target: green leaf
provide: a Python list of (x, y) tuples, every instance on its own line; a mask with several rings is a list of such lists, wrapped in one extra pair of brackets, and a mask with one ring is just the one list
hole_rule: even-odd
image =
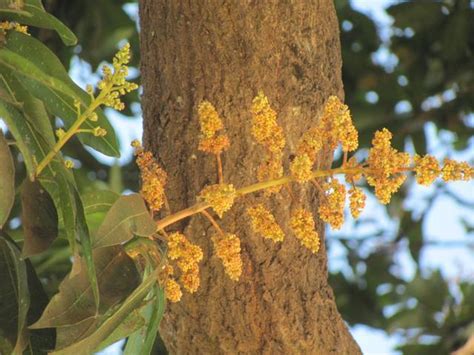
[[(20, 79), (27, 88), (31, 94), (42, 100), (48, 111), (64, 120), (65, 125), (69, 127), (76, 121), (77, 112), (74, 106), (74, 99), (79, 101), (83, 110), (90, 104), (91, 100), (88, 94), (73, 82), (59, 60), (51, 50), (34, 38), (15, 31), (9, 31), (7, 41), (4, 49), (0, 49), (0, 57), (3, 51), (4, 62), (14, 70), (16, 75), (21, 74)], [(98, 121), (94, 123), (88, 120), (83, 124), (83, 128), (92, 129), (99, 126), (107, 131), (106, 137), (96, 137), (88, 133), (77, 134), (81, 142), (109, 156), (120, 156), (119, 149), (114, 129), (111, 125), (101, 109), (97, 109)], [(37, 67), (37, 63), (41, 63), (41, 67)]]
[(21, 215), (24, 234), (24, 242), (22, 252), (22, 257), (28, 257), (42, 252), (49, 248), (49, 247), (56, 238), (58, 234), (58, 215), (53, 201), (51, 197), (38, 181), (31, 181), (27, 179), (22, 183), (21, 193), (22, 215)]
[(19, 353), (25, 348), (27, 341), (26, 326), (27, 314), (30, 302), (28, 289), (27, 272), (25, 262), (21, 259), (20, 252), (12, 240), (0, 233), (0, 332), (0, 344), (5, 343), (5, 339), (12, 346), (14, 353)]
[(82, 257), (74, 261), (79, 264), (79, 272), (64, 279), (59, 287), (59, 293), (54, 296), (39, 320), (29, 328), (35, 329), (41, 328), (70, 326), (86, 320), (97, 318), (106, 313), (112, 307), (117, 305), (127, 297), (139, 283), (139, 276), (133, 261), (124, 251), (122, 247), (116, 246), (94, 250), (93, 259), (97, 274), (101, 302), (98, 311), (95, 305), (93, 291), (86, 270), (86, 265)]
[(68, 355), (72, 353), (92, 353), (99, 347), (102, 342), (110, 336), (117, 327), (126, 319), (130, 312), (137, 308), (150, 291), (150, 289), (156, 284), (159, 269), (157, 269), (149, 275), (117, 309), (115, 312), (100, 325), (95, 332), (88, 337), (77, 342), (68, 347), (51, 352), (51, 354), (60, 355)]
[(165, 309), (165, 300), (164, 289), (160, 288), (157, 285), (153, 288), (154, 302), (148, 305), (144, 310), (144, 316), (147, 323), (144, 327), (134, 333), (129, 337), (124, 351), (124, 355), (145, 354), (151, 354), (152, 348), (158, 333), (158, 329)]
[(82, 198), (84, 209), (86, 215), (95, 213), (100, 212), (108, 212), (112, 206), (117, 200), (121, 196), (116, 193), (108, 190), (100, 190), (83, 194)]
[(98, 230), (93, 240), (93, 248), (97, 248), (124, 243), (129, 240), (135, 235), (145, 237), (152, 235), (156, 229), (155, 223), (146, 207), (143, 199), (137, 194), (133, 194), (126, 196), (121, 196), (114, 204), (107, 214), (104, 221)]
[(3, 19), (17, 22), (26, 25), (55, 30), (63, 41), (65, 45), (73, 45), (77, 44), (77, 38), (71, 30), (55, 17), (46, 12), (40, 2), (33, 2), (29, 1), (24, 4), (21, 10), (12, 11), (11, 9), (0, 8), (0, 14)]
[(7, 220), (14, 202), (15, 196), (15, 169), (13, 159), (7, 142), (1, 130), (0, 131), (0, 163), (1, 161), (0, 175), (0, 230)]

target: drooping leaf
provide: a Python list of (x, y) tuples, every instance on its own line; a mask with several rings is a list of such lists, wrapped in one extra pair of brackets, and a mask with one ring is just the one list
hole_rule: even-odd
[(50, 354), (63, 355), (80, 352), (87, 353), (92, 353), (99, 347), (101, 343), (111, 335), (115, 329), (119, 327), (120, 325), (134, 309), (136, 309), (157, 282), (158, 270), (155, 270), (137, 287), (113, 313), (97, 328), (95, 332), (88, 337), (77, 342), (68, 347), (53, 352)]
[(3, 7), (0, 8), (0, 13), (4, 19), (17, 22), (23, 24), (43, 28), (55, 30), (66, 45), (75, 45), (77, 42), (77, 38), (71, 30), (55, 17), (45, 11), (40, 1), (25, 1), (21, 9), (14, 11), (10, 9)]
[[(64, 120), (66, 127), (70, 126), (76, 121), (77, 111), (74, 105), (74, 100), (80, 101), (82, 110), (88, 106), (91, 101), (89, 95), (74, 83), (55, 54), (39, 41), (31, 37), (15, 31), (8, 32), (5, 48), (0, 49), (0, 56), (6, 65), (15, 70), (15, 74), (27, 88), (30, 93), (42, 100), (48, 111)], [(78, 134), (79, 139), (85, 144), (109, 156), (120, 156), (118, 145), (114, 129), (111, 125), (101, 109), (97, 109), (98, 121), (94, 123), (88, 120), (82, 124), (84, 128), (91, 129), (97, 126), (104, 128), (107, 132), (106, 137), (96, 137), (87, 133)]]
[(59, 287), (59, 293), (54, 296), (41, 317), (31, 328), (35, 329), (40, 328), (70, 326), (86, 320), (95, 318), (106, 313), (112, 307), (117, 305), (128, 296), (139, 283), (140, 278), (133, 262), (124, 251), (122, 247), (116, 246), (94, 250), (93, 258), (97, 274), (101, 302), (98, 311), (96, 308), (93, 293), (86, 270), (85, 262), (81, 259), (74, 261), (81, 263), (80, 273), (65, 278)]
[(53, 201), (51, 197), (38, 181), (31, 181), (27, 178), (22, 184), (21, 193), (22, 217), (22, 222), (24, 234), (24, 242), (22, 252), (22, 257), (28, 257), (42, 252), (47, 249), (56, 238), (58, 234), (58, 215)]
[(6, 140), (1, 129), (0, 132), (0, 163), (1, 161), (0, 175), (0, 230), (7, 220), (14, 202), (15, 196), (15, 169), (12, 156)]
[(147, 209), (143, 200), (140, 195), (136, 194), (125, 196), (121, 196), (114, 204), (107, 214), (104, 221), (98, 230), (93, 240), (93, 248), (97, 248), (124, 243), (129, 240), (135, 235), (140, 236), (147, 237), (153, 234), (156, 229), (155, 224)]
[[(22, 351), (27, 344), (26, 322), (30, 299), (28, 289), (27, 272), (25, 263), (21, 258), (19, 249), (12, 243), (14, 242), (2, 233), (0, 235), (0, 335), (0, 344), (6, 347), (8, 342), (12, 350), (17, 353)], [(2, 353), (5, 351), (0, 348)]]

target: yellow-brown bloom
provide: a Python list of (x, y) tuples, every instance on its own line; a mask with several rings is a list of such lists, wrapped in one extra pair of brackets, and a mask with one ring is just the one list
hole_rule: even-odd
[(197, 264), (192, 268), (190, 269), (185, 272), (183, 272), (180, 278), (184, 288), (189, 292), (192, 293), (196, 292), (199, 287), (200, 283), (199, 272), (199, 268)]
[(365, 207), (366, 201), (366, 197), (362, 189), (355, 187), (354, 187), (349, 190), (350, 209), (352, 217), (356, 219), (360, 216), (360, 214)]
[(436, 178), (438, 177), (441, 172), (441, 169), (437, 160), (435, 157), (428, 155), (421, 157), (417, 155), (414, 158), (415, 165), (414, 170), (416, 174), (416, 178), (417, 182), (421, 185), (427, 186), (433, 183)]
[(182, 233), (176, 232), (169, 235), (168, 242), (168, 257), (172, 260), (177, 260), (177, 264), (181, 271), (185, 273), (197, 267), (197, 264), (201, 261), (203, 257), (203, 253), (200, 247), (191, 243)]
[(385, 128), (376, 132), (372, 142), (373, 147), (369, 151), (369, 155), (367, 161), (369, 166), (369, 170), (366, 176), (368, 184), (374, 187), (376, 197), (384, 204), (390, 203), (392, 193), (396, 193), (407, 177), (403, 173), (409, 169), (410, 157), (408, 153), (402, 153), (391, 147), (391, 142), (392, 134)]
[(136, 162), (139, 168), (142, 184), (140, 192), (143, 197), (152, 211), (159, 211), (165, 200), (165, 192), (164, 187), (167, 180), (167, 174), (159, 165), (155, 160), (151, 152), (145, 151), (143, 149), (137, 141), (133, 141), (131, 145), (135, 148)]
[(324, 184), (323, 188), (326, 192), (325, 198), (322, 199), (320, 204), (319, 211), (320, 218), (324, 221), (331, 225), (332, 229), (340, 229), (344, 222), (344, 210), (346, 194), (346, 187), (337, 180), (333, 178), (329, 183)]
[(303, 154), (295, 157), (290, 165), (290, 170), (293, 177), (299, 182), (306, 182), (312, 179), (313, 177), (312, 169), (313, 163), (309, 156), (307, 154)]
[(234, 202), (236, 195), (236, 191), (232, 184), (215, 184), (206, 187), (202, 190), (199, 196), (209, 203), (218, 216), (222, 217), (224, 212), (225, 212), (231, 208)]
[(311, 213), (303, 208), (298, 208), (300, 209), (295, 210), (290, 220), (290, 228), (294, 231), (295, 235), (302, 245), (310, 250), (314, 253), (318, 252), (320, 245), (319, 235), (315, 230), (315, 225), (313, 217)]
[(448, 159), (444, 159), (444, 165), (442, 169), (442, 179), (447, 182), (452, 181), (460, 180), (467, 181), (474, 178), (474, 168), (470, 166), (467, 162), (458, 162), (454, 160)]
[(252, 133), (257, 142), (267, 148), (270, 152), (277, 153), (282, 151), (285, 145), (285, 140), (282, 128), (277, 124), (276, 117), (276, 112), (271, 108), (267, 97), (260, 91), (257, 96), (253, 99), (251, 111), (252, 113)]
[(360, 167), (356, 157), (352, 156), (353, 157), (349, 158), (344, 167), (348, 169), (356, 169), (356, 172), (346, 173), (345, 176), (345, 180), (350, 184), (352, 184), (356, 182), (362, 178), (362, 168)]
[(198, 115), (202, 134), (203, 134), (204, 138), (209, 138), (214, 137), (217, 131), (223, 129), (223, 124), (214, 106), (210, 102), (205, 100), (200, 103), (198, 107)]
[(179, 285), (174, 279), (170, 278), (168, 278), (165, 283), (165, 292), (166, 298), (170, 301), (174, 303), (179, 302), (182, 296), (182, 292), (181, 289)]
[(225, 271), (229, 277), (233, 280), (237, 281), (240, 277), (242, 272), (242, 261), (240, 253), (241, 251), (240, 243), (240, 239), (236, 235), (232, 234), (226, 234), (225, 237), (214, 237), (213, 241), (216, 253), (216, 254), (221, 260), (223, 264)]
[(198, 150), (209, 153), (214, 154), (219, 154), (224, 151), (228, 149), (230, 145), (229, 139), (227, 135), (218, 135), (220, 136), (216, 136), (208, 138), (204, 138), (200, 139), (199, 143)]
[(271, 212), (266, 209), (263, 204), (259, 204), (254, 207), (250, 207), (246, 210), (251, 220), (252, 230), (265, 238), (273, 240), (274, 242), (278, 242), (283, 241), (285, 235), (283, 231), (276, 221), (274, 217)]

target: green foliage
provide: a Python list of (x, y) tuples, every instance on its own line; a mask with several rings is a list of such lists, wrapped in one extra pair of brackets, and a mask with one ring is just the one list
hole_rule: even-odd
[[(155, 225), (140, 195), (120, 196), (97, 185), (85, 192), (79, 175), (70, 171), (60, 150), (54, 129), (56, 118), (61, 119), (66, 129), (77, 126), (78, 142), (110, 156), (119, 156), (119, 149), (113, 128), (100, 108), (93, 107), (94, 118), (78, 123), (79, 112), (89, 111), (94, 98), (72, 81), (58, 57), (35, 37), (12, 30), (0, 30), (0, 117), (8, 127), (6, 137), (0, 131), (0, 197), (2, 201), (0, 209), (0, 278), (0, 352), (59, 353), (91, 353), (133, 333), (131, 346), (140, 347), (149, 352), (154, 342), (164, 306), (164, 292), (158, 283), (161, 253), (140, 241), (136, 237), (148, 237), (155, 233)], [(77, 38), (64, 24), (43, 9), (39, 0), (26, 0), (21, 2), (0, 2), (0, 18), (55, 31), (66, 45), (76, 44)], [(45, 276), (44, 285), (49, 294), (57, 293), (50, 301), (34, 270)], [(112, 188), (121, 193), (120, 172), (118, 167)], [(21, 216), (21, 229), (11, 230), (8, 222)], [(106, 136), (95, 136), (89, 132), (98, 127), (107, 130)], [(15, 238), (7, 237), (6, 230), (11, 231)], [(45, 169), (38, 170), (39, 163), (44, 163)]]

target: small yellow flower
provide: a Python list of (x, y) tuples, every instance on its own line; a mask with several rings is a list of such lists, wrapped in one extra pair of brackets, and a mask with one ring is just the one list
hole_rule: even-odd
[(295, 235), (302, 245), (314, 253), (318, 252), (320, 247), (320, 243), (319, 236), (315, 229), (315, 225), (313, 217), (311, 213), (303, 208), (299, 208), (293, 212), (290, 221), (290, 228), (294, 231)]
[(467, 181), (474, 178), (474, 168), (470, 166), (467, 162), (458, 162), (454, 160), (448, 159), (444, 159), (444, 165), (442, 169), (442, 179), (447, 182), (452, 181), (460, 180)]
[(107, 133), (107, 131), (99, 126), (98, 126), (93, 129), (93, 135), (97, 137), (102, 137), (106, 135)]
[(320, 218), (324, 221), (331, 225), (332, 229), (340, 229), (344, 222), (344, 209), (345, 205), (346, 191), (345, 186), (338, 181), (339, 180), (333, 178), (329, 183), (324, 184), (323, 188), (326, 192), (325, 198), (322, 199), (320, 204), (319, 211)]
[(96, 112), (92, 112), (89, 116), (88, 119), (93, 122), (99, 121), (98, 120), (98, 116)]
[(55, 132), (56, 136), (60, 139), (65, 135), (65, 131), (61, 128), (57, 129)]
[(4, 21), (0, 22), (0, 30), (6, 31), (7, 30), (13, 30), (24, 34), (29, 35), (27, 26), (20, 25), (20, 24), (16, 22), (15, 22)]
[(219, 217), (222, 217), (224, 212), (228, 211), (232, 206), (234, 202), (236, 195), (236, 191), (232, 184), (216, 184), (214, 185), (207, 186), (200, 192), (199, 197), (203, 198), (206, 202), (210, 204), (213, 209)]
[(254, 207), (247, 208), (247, 213), (250, 217), (253, 231), (261, 235), (265, 238), (273, 240), (274, 242), (278, 242), (283, 241), (285, 235), (283, 231), (280, 226), (276, 222), (274, 217), (271, 212), (266, 209), (263, 204), (259, 204)]
[(310, 129), (304, 133), (299, 143), (297, 150), (297, 154), (300, 155), (306, 154), (310, 158), (313, 163), (316, 158), (316, 154), (322, 149), (323, 145), (323, 141), (324, 135), (322, 131), (320, 126), (317, 126)]
[(240, 253), (241, 251), (240, 243), (240, 239), (236, 235), (232, 234), (226, 234), (225, 237), (214, 237), (213, 241), (216, 254), (221, 260), (223, 264), (226, 273), (232, 280), (236, 281), (240, 278), (242, 271), (242, 261)]
[(69, 169), (73, 169), (75, 165), (73, 161), (71, 160), (65, 160), (64, 163), (65, 167)]
[(313, 178), (313, 174), (312, 170), (313, 162), (307, 154), (297, 155), (293, 160), (290, 165), (290, 170), (293, 176), (297, 181), (302, 183), (310, 180)]
[(352, 217), (356, 219), (360, 216), (360, 214), (365, 207), (366, 201), (366, 197), (362, 189), (355, 187), (354, 187), (349, 190), (350, 209)]
[(210, 138), (217, 134), (215, 133), (223, 128), (223, 124), (214, 106), (208, 101), (202, 101), (198, 107), (198, 115), (202, 133), (205, 138)]
[(441, 172), (441, 169), (437, 160), (435, 157), (428, 155), (422, 157), (415, 155), (414, 159), (415, 165), (414, 170), (416, 174), (416, 178), (417, 182), (421, 185), (427, 186), (433, 183), (436, 178), (438, 177)]
[(167, 180), (167, 174), (154, 159), (152, 153), (144, 150), (136, 140), (132, 142), (132, 146), (135, 148), (136, 162), (139, 168), (142, 182), (142, 184), (140, 192), (143, 197), (152, 211), (156, 211), (160, 210), (165, 200), (165, 192), (164, 187)]
[(182, 294), (182, 293), (181, 289), (179, 285), (174, 279), (170, 278), (168, 278), (165, 284), (165, 294), (167, 299), (172, 302), (175, 303), (181, 300)]

